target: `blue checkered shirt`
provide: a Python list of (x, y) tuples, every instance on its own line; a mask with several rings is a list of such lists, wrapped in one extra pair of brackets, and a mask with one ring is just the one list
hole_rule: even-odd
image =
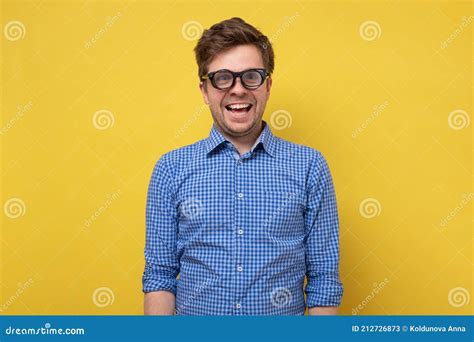
[(315, 149), (286, 141), (273, 135), (267, 123), (263, 121), (264, 127), (253, 148), (241, 156), (232, 144), (213, 126), (208, 138), (164, 154), (155, 165), (149, 185), (146, 212), (145, 267), (142, 280), (144, 293), (163, 290), (176, 294), (176, 315), (303, 315), (306, 307), (327, 306), (339, 306), (344, 289), (339, 277), (339, 239), (337, 206), (331, 174), (323, 156)]

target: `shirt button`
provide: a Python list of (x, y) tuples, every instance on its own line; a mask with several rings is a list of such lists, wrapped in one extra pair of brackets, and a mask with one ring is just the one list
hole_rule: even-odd
[(242, 272), (243, 271), (243, 267), (242, 266), (238, 266), (237, 269), (237, 271)]
[(238, 229), (238, 234), (241, 235), (244, 233), (243, 229)]
[(240, 198), (241, 198), (245, 195), (243, 193), (239, 193), (236, 195)]
[(236, 306), (234, 306), (238, 309), (242, 308), (241, 307), (241, 304), (240, 303), (236, 303)]

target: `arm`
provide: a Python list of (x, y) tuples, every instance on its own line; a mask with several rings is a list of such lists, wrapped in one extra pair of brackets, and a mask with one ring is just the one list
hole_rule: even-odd
[(175, 192), (174, 188), (173, 172), (165, 155), (158, 162), (154, 168), (148, 190), (146, 213), (145, 267), (142, 280), (144, 296), (144, 315), (173, 315), (175, 311), (175, 299), (177, 284), (177, 276), (179, 272), (179, 263), (176, 250), (177, 232), (177, 210), (174, 204)]
[(337, 315), (338, 313), (338, 307), (314, 307), (308, 309), (308, 315), (312, 316), (315, 315)]
[(166, 291), (157, 291), (153, 292), (145, 293), (144, 298), (144, 315), (174, 315), (175, 309), (175, 296), (173, 293)]
[(308, 315), (335, 315), (340, 304), (343, 292), (342, 284), (339, 278), (339, 227), (337, 207), (332, 178), (326, 160), (319, 152), (313, 160), (309, 177), (308, 205), (305, 219), (307, 239), (306, 244), (306, 252), (307, 284), (305, 290), (307, 298)]

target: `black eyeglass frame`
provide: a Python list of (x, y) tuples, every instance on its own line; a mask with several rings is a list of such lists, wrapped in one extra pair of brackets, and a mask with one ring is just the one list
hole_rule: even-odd
[[(206, 75), (201, 76), (201, 81), (210, 80), (213, 87), (220, 90), (226, 90), (231, 88), (235, 85), (236, 79), (238, 76), (241, 80), (243, 87), (249, 90), (254, 90), (260, 87), (265, 81), (265, 80), (272, 75), (266, 71), (268, 70), (261, 68), (250, 68), (252, 69), (247, 69), (240, 72), (234, 72), (230, 70), (226, 69), (222, 69), (211, 72)], [(233, 80), (230, 86), (224, 88), (220, 88), (215, 84), (214, 77), (218, 72), (224, 72), (222, 71), (228, 72), (233, 75)], [(243, 74), (251, 71), (255, 71), (259, 73), (262, 77), (260, 85), (255, 86), (248, 86), (242, 78)]]

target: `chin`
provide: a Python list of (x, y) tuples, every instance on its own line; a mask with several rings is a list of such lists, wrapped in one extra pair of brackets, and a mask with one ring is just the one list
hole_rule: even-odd
[(255, 123), (253, 121), (242, 123), (228, 122), (228, 120), (226, 126), (229, 131), (230, 131), (236, 135), (241, 136), (248, 134), (254, 127)]

